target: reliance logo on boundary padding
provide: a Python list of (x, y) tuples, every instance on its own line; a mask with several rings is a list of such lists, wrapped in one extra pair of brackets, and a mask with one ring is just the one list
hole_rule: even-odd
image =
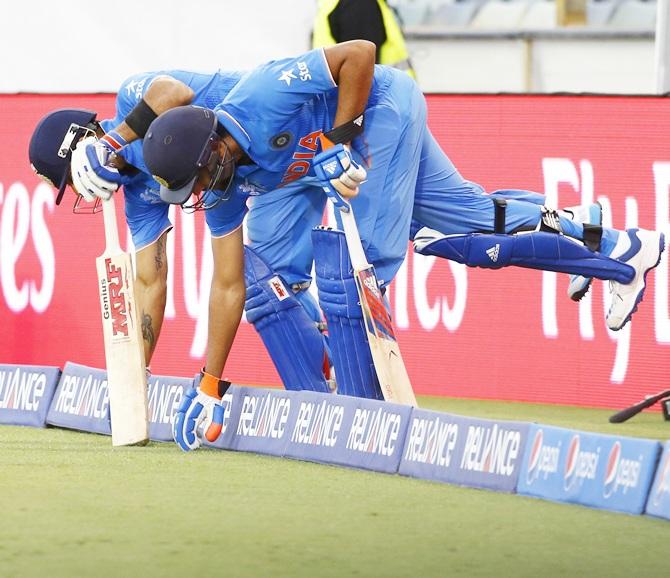
[(61, 374), (60, 368), (55, 367), (0, 365), (0, 424), (23, 425), (43, 428), (46, 424), (46, 417), (57, 385)]
[(415, 477), (510, 492), (515, 491), (527, 437), (528, 424), (515, 422), (485, 420), (414, 409), (398, 473)]

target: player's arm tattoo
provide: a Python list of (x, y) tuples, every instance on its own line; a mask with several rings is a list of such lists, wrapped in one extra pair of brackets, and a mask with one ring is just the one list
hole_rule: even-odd
[(154, 256), (156, 269), (158, 271), (162, 269), (165, 263), (166, 257), (166, 236), (164, 233), (157, 241), (155, 257)]
[(141, 325), (143, 338), (149, 345), (153, 349), (155, 345), (155, 336), (152, 324), (152, 317), (147, 312), (143, 312)]

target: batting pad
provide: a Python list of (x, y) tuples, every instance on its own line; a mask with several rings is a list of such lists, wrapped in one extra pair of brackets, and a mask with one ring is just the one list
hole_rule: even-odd
[(312, 233), (319, 300), (328, 324), (329, 342), (335, 369), (338, 393), (358, 397), (382, 400), (383, 396), (379, 385), (365, 331), (363, 316), (346, 244), (344, 233), (336, 230), (321, 228), (315, 228)]

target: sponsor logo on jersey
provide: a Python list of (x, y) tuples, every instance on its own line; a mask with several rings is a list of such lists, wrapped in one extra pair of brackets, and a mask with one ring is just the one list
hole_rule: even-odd
[(255, 183), (248, 181), (246, 178), (245, 181), (239, 184), (238, 187), (239, 191), (246, 194), (250, 196), (257, 196), (261, 194), (265, 189), (261, 186)]
[(137, 100), (141, 100), (143, 90), (147, 80), (147, 77), (140, 80), (132, 80), (126, 84), (125, 88), (128, 96), (133, 96)]
[(310, 80), (311, 80), (311, 75), (308, 67), (306, 62), (302, 61), (297, 63), (300, 79), (300, 80), (304, 82)]
[(270, 144), (271, 148), (276, 149), (281, 149), (285, 148), (290, 145), (293, 139), (293, 135), (288, 131), (284, 131), (270, 138)]
[(289, 70), (282, 70), (282, 74), (277, 80), (286, 82), (287, 86), (290, 86), (292, 80), (297, 78), (295, 74), (294, 75), (293, 70), (292, 68)]
[(139, 195), (142, 200), (148, 203), (153, 204), (158, 204), (163, 203), (160, 197), (159, 191), (155, 189), (149, 188), (151, 187), (146, 187)]

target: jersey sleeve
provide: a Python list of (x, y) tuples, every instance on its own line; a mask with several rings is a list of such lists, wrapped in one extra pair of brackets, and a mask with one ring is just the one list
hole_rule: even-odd
[[(126, 117), (143, 97), (146, 91), (154, 79), (159, 76), (163, 76), (168, 73), (160, 71), (156, 72), (141, 73), (130, 77), (123, 82), (117, 94), (116, 103), (116, 110), (114, 118), (101, 123), (105, 131), (111, 130), (124, 121)], [(138, 140), (125, 147), (121, 153), (127, 162), (144, 172), (149, 173), (143, 160), (142, 149), (142, 141)]]
[(290, 95), (295, 95), (295, 102), (303, 102), (306, 95), (325, 93), (337, 87), (330, 71), (322, 48), (318, 48), (296, 57), (272, 61), (260, 66), (251, 72), (233, 89), (222, 103), (224, 108), (228, 104), (243, 105), (244, 101), (252, 99), (260, 94), (264, 95), (264, 101), (273, 102), (267, 95), (281, 93), (283, 104), (291, 101)]
[(205, 211), (205, 219), (208, 226), (213, 237), (217, 238), (225, 236), (237, 229), (242, 223), (248, 211), (247, 204), (248, 195), (239, 189), (240, 180), (236, 180), (233, 184), (233, 193), (229, 199), (221, 202), (216, 206)]
[(114, 119), (115, 126), (121, 123), (143, 97), (151, 83), (157, 76), (166, 76), (165, 72), (159, 71), (155, 72), (141, 73), (130, 77), (123, 82), (117, 94), (116, 105), (116, 115)]

